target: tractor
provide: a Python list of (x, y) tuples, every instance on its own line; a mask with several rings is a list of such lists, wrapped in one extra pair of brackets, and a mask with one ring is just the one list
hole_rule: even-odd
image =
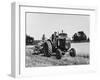
[(43, 47), (40, 49), (39, 48), (39, 52), (44, 54), (44, 56), (48, 57), (52, 56), (56, 56), (57, 59), (61, 59), (63, 55), (64, 55), (68, 52), (71, 57), (75, 57), (76, 56), (76, 52), (74, 48), (71, 48), (71, 40), (72, 39), (68, 38), (67, 34), (62, 32), (63, 33), (60, 33), (57, 35), (56, 31), (53, 35), (52, 33), (51, 39), (44, 40), (41, 46)]

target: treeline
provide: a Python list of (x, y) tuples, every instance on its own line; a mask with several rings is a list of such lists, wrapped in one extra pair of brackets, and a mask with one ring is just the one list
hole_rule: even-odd
[(34, 45), (38, 43), (39, 42), (41, 41), (39, 40), (34, 40), (34, 37), (32, 37), (28, 35), (26, 35), (26, 45)]
[(72, 36), (72, 42), (89, 42), (90, 41), (89, 37), (87, 37), (85, 33), (82, 31), (80, 31), (76, 33)]
[[(89, 42), (90, 41), (89, 37), (87, 37), (85, 33), (82, 31), (80, 31), (76, 33), (72, 36), (71, 42), (75, 43), (84, 42)], [(32, 37), (28, 35), (26, 35), (26, 45), (34, 45), (38, 43), (39, 42), (41, 41), (39, 40), (35, 40), (34, 37)], [(44, 33), (41, 39), (41, 40), (45, 40), (46, 38)]]

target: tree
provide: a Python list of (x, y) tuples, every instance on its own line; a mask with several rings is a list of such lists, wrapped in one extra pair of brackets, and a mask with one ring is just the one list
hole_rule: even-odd
[(83, 31), (78, 31), (80, 32), (75, 33), (72, 38), (74, 42), (75, 41), (77, 42), (82, 41), (86, 41), (87, 40), (87, 36), (86, 35)]
[(35, 38), (28, 36), (30, 35), (26, 35), (26, 45), (33, 45), (34, 39)]
[(89, 36), (87, 40), (89, 43), (90, 41)]
[(43, 34), (42, 38), (43, 42), (46, 38), (45, 39), (45, 34)]

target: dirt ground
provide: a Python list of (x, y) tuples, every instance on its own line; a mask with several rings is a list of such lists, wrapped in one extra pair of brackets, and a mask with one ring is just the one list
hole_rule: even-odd
[(46, 57), (42, 55), (32, 55), (32, 49), (30, 48), (26, 48), (25, 64), (25, 67), (36, 67), (49, 66), (58, 66), (62, 65), (60, 66), (67, 65), (76, 65), (89, 64), (89, 55), (78, 55), (75, 57), (70, 57), (66, 52), (66, 55), (65, 55), (60, 59), (59, 60), (54, 57), (56, 56)]

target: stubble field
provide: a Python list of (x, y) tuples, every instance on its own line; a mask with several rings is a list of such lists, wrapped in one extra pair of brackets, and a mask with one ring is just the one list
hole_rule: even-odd
[(89, 43), (72, 43), (71, 46), (76, 49), (76, 55), (77, 53), (76, 57), (69, 57), (71, 56), (67, 53), (60, 59), (56, 59), (56, 57), (55, 56), (47, 57), (46, 57), (42, 55), (32, 55), (33, 52), (32, 52), (34, 48), (34, 46), (26, 46), (26, 50), (25, 48), (26, 52), (25, 55), (26, 53), (25, 60), (25, 67), (36, 67), (51, 66), (57, 66), (72, 65), (84, 65), (82, 64), (86, 65), (84, 64), (89, 64)]

